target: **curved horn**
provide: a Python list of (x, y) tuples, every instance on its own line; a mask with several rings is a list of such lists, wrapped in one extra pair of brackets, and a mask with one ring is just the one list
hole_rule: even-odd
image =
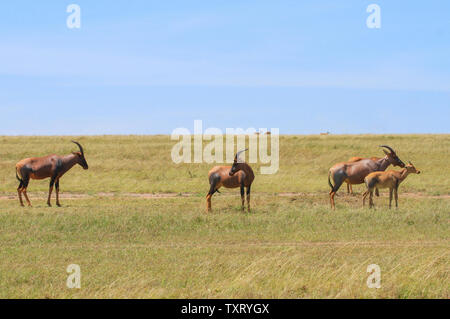
[(83, 147), (77, 142), (75, 141), (71, 141), (74, 143), (78, 146), (82, 155), (84, 156), (84, 154)]
[(239, 155), (243, 152), (247, 151), (248, 149), (249, 148), (242, 150), (236, 153), (235, 158), (236, 159), (238, 159)]
[(391, 153), (395, 154), (396, 153), (392, 148), (387, 145), (381, 145), (378, 147), (382, 147), (386, 148), (391, 151)]

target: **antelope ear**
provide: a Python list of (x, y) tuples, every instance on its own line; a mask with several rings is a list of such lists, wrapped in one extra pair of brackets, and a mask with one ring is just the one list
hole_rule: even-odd
[(409, 161), (407, 162), (411, 165), (413, 165), (411, 161)]
[(384, 148), (383, 151), (386, 155), (389, 155), (391, 153), (387, 152)]

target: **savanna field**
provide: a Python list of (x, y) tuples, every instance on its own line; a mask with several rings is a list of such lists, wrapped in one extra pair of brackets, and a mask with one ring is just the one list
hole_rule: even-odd
[[(275, 175), (260, 175), (259, 164), (251, 164), (256, 176), (252, 189), (252, 213), (241, 212), (239, 189), (223, 189), (212, 197), (212, 213), (205, 214), (205, 197), (209, 188), (207, 173), (214, 164), (173, 164), (170, 151), (176, 142), (162, 136), (29, 137), (0, 137), (0, 298), (450, 298), (450, 186), (449, 175), (450, 135), (408, 135), (280, 136), (280, 169)], [(328, 170), (333, 164), (355, 156), (384, 156), (379, 144), (391, 145), (404, 162), (411, 161), (423, 174), (410, 176), (399, 186), (399, 209), (388, 209), (388, 190), (381, 190), (381, 198), (374, 197), (376, 209), (362, 208), (363, 185), (354, 185), (355, 195), (348, 195), (344, 183), (336, 198), (337, 209), (333, 212), (329, 206)], [(27, 192), (34, 207), (20, 207), (16, 192), (15, 163), (24, 158), (55, 153), (64, 155), (77, 150), (71, 139), (78, 140), (84, 147), (89, 170), (76, 166), (61, 179), (61, 207), (47, 207), (46, 200), (49, 180), (31, 181)], [(68, 264), (78, 264), (81, 268), (81, 289), (66, 288)], [(375, 263), (381, 268), (381, 289), (367, 288), (367, 267)]]

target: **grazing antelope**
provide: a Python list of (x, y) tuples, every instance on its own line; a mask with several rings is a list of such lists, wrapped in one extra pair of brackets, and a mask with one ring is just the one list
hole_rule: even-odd
[[(347, 161), (350, 162), (357, 162), (365, 158), (359, 157), (352, 157)], [(347, 187), (347, 193), (349, 194), (353, 194), (352, 185), (346, 181)], [(378, 157), (371, 157), (370, 159), (374, 161), (381, 159)], [(376, 194), (378, 197), (378, 190), (376, 190)]]
[(50, 178), (50, 184), (47, 205), (51, 206), (50, 200), (53, 187), (55, 184), (56, 192), (56, 202), (57, 206), (61, 206), (59, 200), (59, 179), (70, 169), (77, 164), (81, 165), (85, 170), (88, 169), (88, 165), (85, 159), (83, 148), (78, 142), (72, 141), (74, 143), (79, 147), (79, 152), (73, 152), (67, 156), (50, 155), (43, 157), (28, 158), (20, 161), (16, 165), (16, 177), (20, 183), (17, 190), (21, 206), (24, 206), (21, 194), (23, 194), (29, 206), (31, 206), (31, 203), (27, 195), (27, 189), (30, 178), (39, 180), (40, 179)]
[[(336, 193), (344, 182), (348, 182), (350, 184), (360, 184), (364, 183), (364, 178), (369, 174), (376, 171), (385, 171), (389, 165), (399, 166), (403, 168), (405, 165), (398, 157), (393, 149), (386, 145), (379, 146), (389, 150), (389, 152), (383, 149), (386, 156), (376, 161), (369, 159), (365, 159), (355, 162), (344, 162), (335, 164), (334, 166), (330, 168), (328, 176), (328, 183), (331, 188), (330, 195), (330, 200), (331, 208), (335, 210), (335, 203), (334, 198)], [(332, 178), (335, 186), (330, 182)]]
[(255, 177), (252, 169), (246, 162), (239, 160), (239, 155), (247, 149), (238, 152), (235, 156), (234, 161), (232, 166), (218, 166), (214, 167), (209, 171), (208, 176), (210, 185), (210, 189), (206, 197), (207, 201), (207, 211), (211, 211), (211, 197), (215, 192), (219, 192), (218, 189), (222, 186), (229, 188), (235, 188), (240, 187), (242, 204), (242, 210), (244, 210), (245, 199), (244, 192), (244, 187), (247, 187), (246, 198), (247, 198), (248, 210), (250, 213), (250, 195), (251, 185)]
[(421, 172), (415, 168), (413, 164), (410, 161), (402, 170), (398, 171), (391, 170), (383, 172), (374, 172), (365, 177), (365, 183), (367, 190), (363, 195), (363, 205), (364, 207), (366, 198), (370, 193), (369, 204), (371, 209), (374, 206), (373, 201), (373, 192), (374, 188), (389, 188), (390, 194), (389, 204), (389, 208), (391, 208), (393, 193), (395, 197), (396, 207), (398, 207), (398, 189), (399, 185), (403, 182), (410, 173), (420, 174)]

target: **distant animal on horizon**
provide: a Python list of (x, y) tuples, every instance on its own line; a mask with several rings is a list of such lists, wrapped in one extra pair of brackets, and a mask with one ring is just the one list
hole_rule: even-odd
[(367, 190), (363, 195), (363, 208), (365, 204), (366, 197), (370, 194), (369, 202), (370, 208), (374, 207), (373, 198), (373, 192), (374, 188), (389, 188), (389, 209), (392, 205), (393, 194), (395, 198), (396, 207), (398, 207), (398, 190), (399, 186), (406, 178), (410, 173), (421, 174), (420, 170), (417, 170), (413, 164), (410, 161), (409, 164), (400, 171), (391, 170), (382, 172), (375, 172), (371, 173), (365, 177), (365, 183)]
[(235, 188), (240, 187), (242, 205), (242, 209), (244, 212), (245, 200), (245, 187), (246, 189), (246, 196), (248, 208), (248, 212), (250, 212), (250, 198), (251, 186), (255, 177), (253, 170), (250, 166), (239, 158), (240, 154), (247, 150), (247, 148), (236, 153), (233, 164), (232, 166), (216, 166), (211, 169), (208, 174), (210, 189), (206, 197), (207, 202), (207, 206), (206, 208), (207, 212), (211, 211), (211, 197), (215, 192), (219, 192), (219, 188), (223, 186), (227, 188)]
[[(335, 210), (335, 203), (334, 199), (335, 195), (343, 183), (347, 182), (350, 184), (360, 184), (364, 183), (364, 178), (371, 173), (377, 171), (385, 171), (389, 165), (399, 166), (403, 168), (405, 165), (398, 157), (395, 152), (390, 146), (384, 145), (380, 145), (380, 147), (390, 150), (388, 152), (384, 149), (383, 150), (386, 156), (376, 161), (369, 159), (364, 159), (354, 162), (344, 162), (338, 163), (331, 167), (328, 174), (328, 183), (331, 188), (330, 194), (330, 200), (331, 208)], [(334, 185), (331, 182), (333, 179)]]
[(79, 152), (73, 152), (67, 156), (50, 155), (42, 157), (27, 158), (20, 161), (16, 164), (16, 177), (20, 183), (17, 189), (20, 203), (21, 206), (24, 206), (22, 195), (23, 194), (29, 206), (32, 206), (27, 194), (27, 189), (30, 179), (40, 180), (41, 179), (50, 178), (50, 183), (47, 204), (51, 206), (50, 200), (54, 185), (56, 189), (56, 205), (61, 207), (59, 200), (59, 181), (62, 176), (75, 165), (78, 164), (86, 170), (89, 168), (85, 158), (83, 148), (78, 142), (72, 141), (74, 143), (79, 147)]

